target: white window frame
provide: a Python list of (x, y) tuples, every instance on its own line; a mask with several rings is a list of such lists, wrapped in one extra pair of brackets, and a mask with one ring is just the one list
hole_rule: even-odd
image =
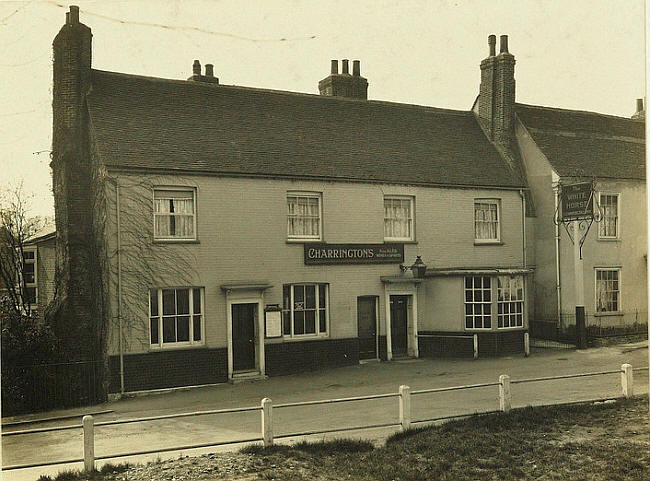
[[(175, 242), (189, 242), (198, 240), (197, 227), (197, 188), (190, 186), (155, 186), (152, 190), (152, 205), (153, 227), (153, 237), (154, 241)], [(171, 214), (157, 214), (155, 210), (156, 194), (157, 191), (173, 191), (191, 193), (193, 202), (193, 211), (192, 215), (193, 219), (193, 237), (167, 236), (157, 236), (156, 231), (155, 222), (156, 216), (168, 216)]]
[[(414, 196), (400, 195), (385, 195), (383, 199), (384, 223), (383, 227), (384, 231), (384, 241), (393, 241), (410, 242), (415, 240), (415, 200)], [(388, 219), (385, 215), (385, 204), (387, 200), (398, 200), (402, 201), (407, 200), (409, 203), (410, 214), (408, 219), (410, 236), (406, 237), (394, 237), (386, 236), (386, 231), (385, 224)]]
[[(34, 288), (35, 295), (33, 303), (30, 303), (30, 310), (33, 311), (38, 309), (38, 259), (37, 261), (38, 253), (37, 246), (24, 246), (22, 250), (21, 271), (19, 274), (19, 279), (21, 291), (23, 287), (26, 288)], [(34, 282), (23, 284), (24, 268), (26, 264), (34, 264)], [(28, 252), (33, 252), (34, 256), (33, 259), (27, 260), (24, 258), (24, 254)], [(23, 294), (27, 294), (24, 291)]]
[[(595, 315), (614, 315), (622, 313), (622, 290), (621, 267), (594, 267), (594, 311)], [(617, 278), (618, 283), (617, 310), (615, 311), (598, 311), (598, 271), (612, 271), (617, 272), (618, 280)]]
[[(496, 298), (497, 306), (497, 329), (501, 330), (510, 329), (518, 329), (523, 328), (526, 311), (525, 298), (526, 298), (525, 287), (525, 279), (523, 275), (509, 276), (511, 275), (500, 275), (496, 277), (496, 284), (497, 294)], [(499, 299), (499, 278), (509, 279), (516, 278), (521, 278), (522, 286), (522, 298), (513, 301), (512, 298), (503, 301)], [(521, 305), (521, 313), (513, 312), (503, 313), (499, 313), (499, 306), (510, 305), (514, 303)], [(521, 314), (521, 324), (517, 324), (517, 314)], [(501, 321), (505, 321), (508, 318), (508, 325), (499, 326)], [(511, 320), (514, 316), (515, 325), (511, 324)], [(508, 291), (511, 293), (510, 285), (508, 285)]]
[[(490, 331), (493, 327), (493, 318), (494, 314), (492, 306), (494, 299), (492, 290), (493, 286), (492, 276), (476, 275), (469, 276), (463, 276), (463, 324), (464, 330), (473, 331)], [(490, 284), (490, 288), (486, 289), (490, 292), (490, 301), (485, 301), (485, 300), (468, 302), (466, 294), (468, 290), (466, 286), (467, 278), (472, 278), (472, 286), (471, 290), (473, 294), (477, 289), (475, 288), (473, 278), (480, 277), (482, 280), (482, 285), (486, 279), (489, 279)], [(490, 327), (476, 327), (475, 319), (480, 316), (485, 321), (485, 314), (478, 315), (473, 313), (470, 315), (467, 314), (466, 309), (466, 305), (477, 305), (475, 304), (486, 305), (490, 305), (490, 313), (488, 318), (490, 323)], [(472, 327), (467, 327), (467, 316), (471, 316), (472, 322)], [(486, 291), (485, 287), (481, 286), (480, 291)]]
[[(501, 215), (501, 200), (497, 198), (475, 198), (473, 201), (473, 217), (474, 243), (477, 244), (497, 244), (501, 243), (501, 226), (502, 222)], [(477, 238), (476, 221), (477, 204), (494, 204), (496, 207), (497, 219), (496, 234), (496, 238), (482, 239)]]
[[(151, 350), (162, 350), (183, 348), (201, 346), (205, 345), (205, 298), (204, 287), (194, 286), (181, 286), (179, 287), (161, 287), (148, 289), (148, 325), (149, 345)], [(189, 341), (163, 342), (163, 290), (189, 290)], [(195, 289), (199, 290), (201, 298), (200, 304), (201, 308), (201, 317), (200, 324), (201, 338), (198, 342), (194, 340), (194, 313), (193, 292)], [(158, 344), (151, 343), (151, 321), (154, 317), (158, 317)], [(158, 316), (151, 316), (151, 291), (156, 291), (156, 298), (158, 305)]]
[(616, 192), (608, 192), (604, 191), (602, 192), (598, 192), (598, 203), (602, 208), (602, 196), (615, 196), (617, 204), (616, 219), (616, 235), (612, 236), (606, 236), (601, 234), (601, 226), (604, 219), (604, 214), (598, 226), (598, 239), (605, 240), (615, 240), (620, 239), (620, 228), (621, 224), (620, 220), (621, 206), (621, 197), (620, 193)]
[[(289, 286), (290, 290), (290, 310), (285, 310), (283, 304), (282, 313), (282, 330), (284, 338), (295, 339), (322, 337), (329, 337), (330, 326), (329, 322), (330, 314), (329, 284), (325, 283), (295, 283), (293, 284), (287, 284), (283, 285), (283, 292), (285, 286)], [(294, 334), (294, 286), (315, 286), (315, 333)], [(325, 286), (325, 300), (326, 304), (325, 309), (325, 332), (320, 332), (320, 295), (319, 290), (320, 286)], [(284, 333), (284, 320), (285, 312), (289, 312), (290, 326), (290, 334)]]
[[(314, 241), (322, 241), (323, 237), (323, 198), (322, 193), (310, 191), (288, 191), (285, 198), (285, 202), (287, 225), (287, 241), (291, 242)], [(289, 224), (288, 199), (289, 197), (304, 198), (316, 198), (318, 201), (318, 228), (319, 232), (318, 235), (303, 235), (291, 234), (289, 231)]]

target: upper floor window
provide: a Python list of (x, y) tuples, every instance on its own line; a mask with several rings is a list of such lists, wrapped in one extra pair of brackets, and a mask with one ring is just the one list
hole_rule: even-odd
[(524, 294), (523, 276), (497, 276), (497, 309), (498, 313), (497, 318), (498, 324), (498, 328), (519, 327), (523, 327)]
[(599, 224), (599, 238), (618, 238), (619, 234), (619, 194), (607, 194), (601, 193), (599, 200), (600, 206), (602, 210), (602, 218)]
[(391, 241), (410, 241), (414, 240), (413, 217), (414, 212), (413, 205), (413, 197), (408, 197), (388, 196), (384, 198), (384, 239)]
[(621, 310), (620, 299), (620, 270), (617, 268), (608, 268), (606, 269), (596, 269), (595, 297), (596, 303), (596, 313), (617, 312)]
[(161, 240), (196, 240), (196, 193), (194, 189), (167, 189), (154, 189), (154, 239)]
[(203, 311), (203, 288), (172, 288), (168, 289), (150, 289), (149, 315), (150, 321), (150, 344), (155, 347), (169, 347), (202, 343)]
[(322, 240), (321, 207), (321, 194), (319, 193), (291, 192), (287, 194), (287, 238), (290, 240)]
[(474, 203), (475, 239), (476, 243), (488, 243), (500, 241), (500, 207), (498, 199), (476, 199)]
[(23, 251), (22, 274), (23, 289), (24, 301), (25, 304), (30, 304), (32, 308), (36, 308), (37, 300), (37, 253), (36, 248), (25, 247)]
[(491, 289), (491, 278), (482, 276), (474, 276), (472, 277), (465, 277), (465, 327), (468, 329), (491, 329), (491, 307), (492, 302)]
[(286, 337), (327, 335), (328, 322), (328, 284), (293, 284), (283, 286), (283, 332)]

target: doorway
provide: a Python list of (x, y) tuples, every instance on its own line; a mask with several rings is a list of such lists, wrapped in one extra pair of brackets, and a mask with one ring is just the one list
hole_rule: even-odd
[(376, 307), (377, 303), (377, 296), (358, 296), (357, 301), (358, 335), (359, 343), (359, 359), (377, 359), (377, 311)]
[(254, 303), (239, 303), (231, 305), (232, 313), (232, 337), (233, 359), (233, 372), (255, 370), (256, 366), (256, 331), (255, 326), (256, 324), (258, 304)]
[(392, 352), (393, 356), (407, 356), (408, 336), (407, 330), (408, 320), (408, 300), (409, 296), (405, 295), (390, 295), (390, 323)]

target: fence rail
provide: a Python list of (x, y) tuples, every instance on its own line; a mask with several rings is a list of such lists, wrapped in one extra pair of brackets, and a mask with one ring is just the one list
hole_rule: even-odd
[[(511, 380), (508, 375), (500, 375), (499, 381), (411, 391), (409, 386), (403, 385), (399, 387), (399, 392), (341, 398), (278, 404), (274, 406), (271, 399), (265, 397), (259, 406), (211, 410), (98, 422), (96, 424), (92, 415), (83, 416), (82, 425), (74, 425), (3, 432), (2, 436), (14, 436), (77, 429), (82, 428), (84, 454), (83, 458), (79, 458), (36, 463), (11, 465), (1, 468), (5, 471), (83, 462), (85, 471), (95, 470), (95, 461), (156, 453), (262, 441), (265, 446), (273, 445), (275, 439), (279, 439), (317, 434), (384, 427), (401, 426), (402, 430), (410, 429), (411, 424), (428, 422), (465, 417), (475, 414), (484, 414), (510, 411), (512, 403), (511, 385), (574, 378), (617, 374), (621, 374), (621, 396), (627, 398), (633, 396), (633, 372), (647, 370), (648, 366), (634, 368), (629, 364), (624, 364), (617, 370), (612, 370)], [(194, 444), (123, 453), (95, 456), (94, 447), (94, 434), (95, 428), (115, 425), (198, 416), (245, 412), (261, 411), (261, 436), (245, 438), (235, 440)], [(397, 397), (399, 402), (399, 422), (372, 424), (347, 427), (313, 430), (277, 435), (273, 434), (273, 409), (275, 409), (392, 398)], [(495, 410), (415, 420), (411, 419), (411, 396), (418, 395), (491, 387), (499, 387), (499, 410)], [(589, 402), (595, 400), (584, 400), (578, 402)]]

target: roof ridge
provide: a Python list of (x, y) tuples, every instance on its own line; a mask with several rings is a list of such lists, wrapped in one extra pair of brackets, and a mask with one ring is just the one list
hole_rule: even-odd
[(223, 88), (231, 90), (251, 91), (255, 92), (320, 99), (324, 101), (362, 102), (373, 105), (385, 105), (398, 107), (419, 109), (444, 114), (464, 116), (472, 115), (472, 110), (460, 110), (416, 104), (379, 100), (366, 100), (335, 96), (325, 96), (312, 93), (264, 88), (212, 83), (178, 79), (172, 79), (119, 72), (108, 71), (106, 70), (92, 69), (92, 71), (101, 74), (106, 74), (118, 77), (125, 78), (139, 79), (153, 82), (196, 86), (199, 88)]
[(632, 122), (639, 122), (638, 120), (628, 117), (624, 117), (610, 114), (606, 114), (592, 111), (575, 109), (570, 109), (557, 107), (553, 107), (537, 105), (527, 104), (516, 102), (515, 107), (519, 106), (541, 110), (557, 111), (564, 112), (576, 113), (587, 114), (596, 116), (612, 118), (620, 120), (626, 120)]

